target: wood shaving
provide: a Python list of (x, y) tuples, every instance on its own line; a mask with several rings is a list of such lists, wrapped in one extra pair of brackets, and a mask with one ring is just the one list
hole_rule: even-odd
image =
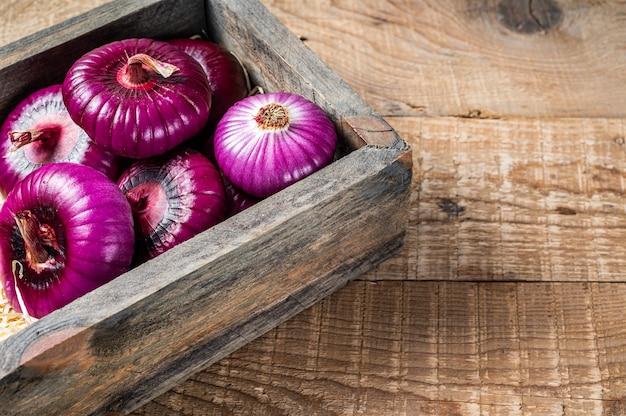
[(29, 324), (24, 315), (15, 311), (9, 304), (5, 294), (4, 289), (0, 286), (0, 341), (18, 332)]

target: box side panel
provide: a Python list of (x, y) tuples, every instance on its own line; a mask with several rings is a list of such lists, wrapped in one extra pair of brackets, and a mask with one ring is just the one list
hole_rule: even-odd
[[(76, 334), (33, 357), (19, 357), (29, 351), (28, 341), (42, 343), (42, 334), (49, 336), (66, 329), (53, 320), (53, 331), (48, 334), (43, 320), (6, 340), (4, 344), (16, 367), (0, 378), (0, 401), (15, 414), (84, 414), (130, 410), (171, 388), (190, 375), (254, 339), (324, 297), (395, 252), (401, 244), (405, 230), (411, 169), (395, 149), (380, 150), (367, 147), (350, 154), (335, 164), (334, 169), (320, 172), (233, 218), (103, 287), (96, 293), (88, 294), (62, 311), (62, 318)], [(85, 322), (85, 309), (94, 310), (94, 322)], [(5, 355), (0, 361), (1, 374), (10, 364)], [(84, 328), (76, 328), (76, 322), (83, 322)]]
[[(165, 357), (159, 364), (160, 368), (147, 380), (139, 381), (120, 394), (117, 401), (99, 410), (124, 412), (131, 411), (175, 386), (188, 377), (248, 343), (344, 286), (348, 281), (360, 275), (395, 253), (404, 241), (408, 209), (397, 209), (408, 206), (409, 192), (406, 186), (410, 181), (410, 172), (402, 161), (396, 161), (374, 175), (318, 204), (313, 204), (307, 212), (292, 218), (277, 228), (232, 253), (232, 257), (215, 264), (212, 273), (231, 275), (234, 279), (228, 297), (210, 305), (210, 315), (202, 319), (215, 322), (224, 318), (233, 319), (220, 331), (203, 340), (194, 340), (195, 347), (175, 356)], [(344, 207), (353, 201), (362, 207), (356, 215), (349, 215)], [(246, 312), (234, 316), (233, 310)]]

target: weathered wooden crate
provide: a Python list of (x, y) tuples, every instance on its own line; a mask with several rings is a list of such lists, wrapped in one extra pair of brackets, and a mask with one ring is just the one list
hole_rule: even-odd
[(258, 2), (250, 0), (118, 0), (0, 49), (0, 118), (4, 118), (13, 106), (33, 90), (62, 80), (71, 63), (86, 51), (113, 40), (134, 37), (168, 38), (202, 33), (236, 53), (249, 72), (253, 83), (269, 91), (284, 90), (298, 93), (319, 104), (332, 117), (340, 136), (341, 144), (337, 160), (329, 166), (76, 301), (34, 323), (0, 343), (0, 412), (4, 415), (127, 413), (333, 292), (394, 253), (403, 244), (411, 178), (411, 151), (394, 130)]

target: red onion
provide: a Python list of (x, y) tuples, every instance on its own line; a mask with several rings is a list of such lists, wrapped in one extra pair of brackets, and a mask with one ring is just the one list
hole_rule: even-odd
[(116, 184), (99, 171), (84, 165), (61, 162), (46, 165), (30, 173), (12, 189), (0, 211), (0, 276), (8, 301), (16, 310), (36, 318), (42, 317), (118, 276), (128, 270), (132, 259), (134, 235), (130, 206)]
[(248, 85), (247, 76), (243, 67), (235, 56), (218, 44), (200, 38), (176, 38), (168, 42), (177, 46), (199, 62), (207, 76), (212, 96), (212, 105), (208, 123), (213, 128), (230, 106), (248, 95)]
[(249, 96), (241, 100), (230, 108), (219, 122), (215, 132), (214, 144), (216, 160), (227, 178), (237, 187), (249, 194), (258, 197), (266, 197), (301, 179), (331, 162), (334, 154), (337, 138), (333, 123), (319, 106), (299, 95), (285, 92), (277, 92)]
[(22, 179), (29, 173), (45, 164), (57, 162), (71, 162), (85, 164), (103, 172), (113, 180), (117, 179), (120, 168), (119, 158), (103, 148), (95, 144), (81, 128), (73, 122), (63, 102), (60, 83), (36, 91), (20, 102), (9, 114), (0, 128), (0, 153), (5, 156), (0, 159), (0, 193), (6, 195), (18, 180)]
[(222, 221), (226, 213), (226, 196), (220, 173), (215, 165), (197, 151), (184, 148), (179, 148), (160, 156), (138, 160), (132, 164), (119, 178), (118, 185), (130, 203), (134, 215), (137, 244), (135, 249), (137, 262), (141, 262), (154, 257)]
[(180, 49), (168, 43), (145, 38), (112, 42), (90, 51), (77, 60), (69, 70), (63, 83), (63, 96), (70, 115), (87, 133), (95, 142), (119, 155), (134, 158), (144, 158), (162, 154), (189, 139), (199, 132), (207, 122), (211, 104), (211, 93), (206, 75), (198, 62)]

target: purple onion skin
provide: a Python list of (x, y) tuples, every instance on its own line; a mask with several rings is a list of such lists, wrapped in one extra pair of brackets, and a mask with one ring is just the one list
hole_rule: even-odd
[[(80, 163), (94, 168), (102, 172), (110, 178), (116, 180), (121, 170), (121, 161), (119, 157), (99, 146), (89, 138), (85, 131), (73, 122), (64, 104), (61, 92), (61, 84), (55, 84), (36, 91), (24, 99), (10, 112), (0, 127), (0, 152), (3, 156), (0, 160), (0, 192), (5, 197), (17, 181), (22, 179), (29, 173), (48, 163), (65, 162)], [(34, 140), (14, 150), (10, 137), (11, 132), (26, 132), (30, 138), (38, 132), (44, 132), (41, 140)]]
[(207, 158), (196, 150), (185, 148), (179, 148), (160, 156), (138, 160), (122, 173), (118, 181), (118, 186), (130, 202), (135, 220), (136, 245), (135, 252), (135, 265), (149, 260), (204, 231), (225, 219), (227, 206), (225, 191), (221, 176), (216, 166)]
[(226, 218), (233, 216), (258, 203), (262, 199), (250, 195), (235, 187), (222, 173), (222, 177), (226, 193), (227, 205), (227, 211)]
[[(132, 215), (129, 204), (114, 182), (100, 172), (90, 167), (74, 163), (60, 162), (46, 165), (30, 173), (12, 189), (0, 210), (0, 278), (9, 302), (16, 310), (21, 311), (15, 287), (16, 282), (29, 315), (36, 318), (44, 316), (120, 275), (128, 270), (132, 261), (134, 236)], [(58, 262), (59, 267), (52, 267), (37, 273), (26, 258), (25, 244), (13, 215), (28, 209), (36, 215), (40, 223), (49, 225), (54, 231), (59, 250), (47, 250)], [(19, 271), (23, 272), (21, 279)]]
[[(285, 92), (275, 92), (246, 97), (232, 106), (221, 119), (216, 128), (214, 142), (214, 151), (217, 162), (224, 174), (236, 187), (253, 196), (263, 198), (271, 195), (300, 180), (323, 167), (332, 161), (337, 142), (337, 136), (332, 122), (319, 106), (299, 95)], [(285, 109), (287, 117), (279, 117), (279, 123), (270, 120), (271, 127), (260, 119), (261, 110), (276, 105), (280, 108)]]
[(218, 122), (231, 105), (248, 96), (248, 87), (247, 78), (243, 68), (235, 56), (218, 44), (202, 39), (178, 38), (167, 41), (181, 49), (199, 62), (207, 76), (212, 96), (212, 106), (207, 125), (214, 129)]
[[(95, 142), (118, 155), (131, 158), (145, 158), (162, 154), (196, 135), (207, 122), (210, 112), (212, 98), (206, 74), (198, 62), (180, 49), (166, 42), (145, 38), (133, 38), (106, 44), (87, 53), (77, 60), (67, 73), (63, 85), (63, 98), (71, 116)], [(131, 84), (117, 77), (129, 67), (127, 59), (137, 54), (146, 54), (160, 61), (176, 66), (178, 70), (166, 77), (149, 70), (143, 65), (148, 80)]]

